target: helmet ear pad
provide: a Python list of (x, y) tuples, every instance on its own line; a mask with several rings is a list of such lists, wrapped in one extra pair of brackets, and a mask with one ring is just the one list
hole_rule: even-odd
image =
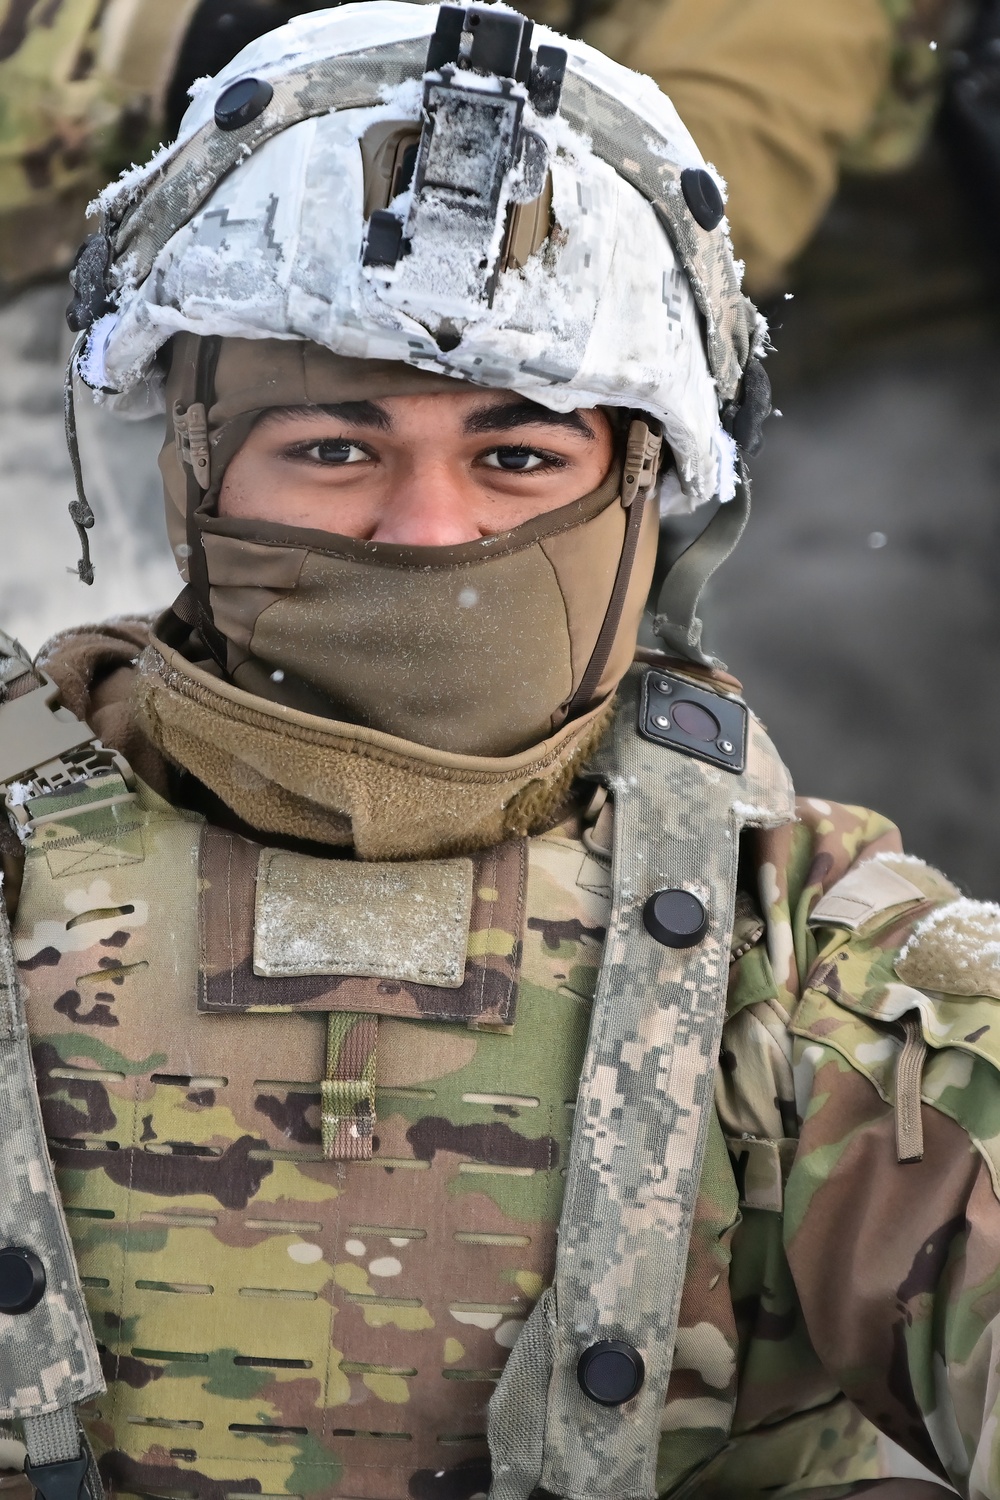
[(773, 410), (770, 380), (760, 359), (753, 357), (747, 361), (738, 399), (727, 404), (723, 412), (723, 425), (734, 439), (745, 458), (753, 457), (763, 446), (763, 426)]

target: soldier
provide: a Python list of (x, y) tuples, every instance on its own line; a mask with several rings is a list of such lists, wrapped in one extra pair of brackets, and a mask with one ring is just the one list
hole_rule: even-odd
[[(100, 1495), (430, 1497), (848, 1496), (879, 1490), (884, 1500), (1000, 1495), (994, 1346), (1000, 1288), (997, 909), (966, 900), (873, 813), (794, 797), (785, 768), (734, 679), (701, 648), (697, 597), (747, 519), (747, 468), (767, 406), (759, 317), (740, 291), (718, 185), (668, 100), (648, 81), (503, 9), (371, 2), (295, 22), (247, 47), (191, 104), (175, 147), (110, 189), (76, 272), (74, 370), (118, 410), (164, 405), (166, 520), (186, 587), (165, 615), (68, 632), (32, 662), (10, 641), (1, 662), (0, 773), (8, 816), (0, 1023), (6, 1090), (0, 1101), (0, 1417), (21, 1423), (32, 1484), (51, 1500)], [(667, 509), (725, 502), (666, 582), (655, 626), (664, 649), (632, 658), (657, 547), (657, 492)], [(83, 538), (91, 520), (82, 491), (72, 514)]]

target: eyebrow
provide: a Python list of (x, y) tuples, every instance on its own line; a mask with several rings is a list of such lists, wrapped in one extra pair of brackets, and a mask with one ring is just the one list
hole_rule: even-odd
[(262, 414), (262, 422), (279, 422), (294, 418), (314, 418), (319, 412), (350, 425), (371, 428), (382, 431), (389, 431), (392, 425), (389, 414), (379, 403), (368, 400), (272, 408)]
[(501, 402), (473, 410), (465, 419), (464, 430), (467, 434), (489, 434), (512, 429), (530, 426), (561, 426), (574, 431), (593, 442), (595, 435), (592, 429), (578, 411), (564, 412), (555, 412), (527, 399)]
[[(474, 410), (467, 415), (463, 424), (463, 431), (469, 435), (484, 435), (532, 426), (564, 427), (593, 442), (595, 434), (579, 411), (555, 412), (527, 399), (517, 399), (512, 401), (501, 401)], [(263, 421), (303, 417), (314, 417), (318, 411), (351, 425), (385, 431), (393, 429), (390, 413), (378, 401), (361, 401), (275, 408), (264, 414)]]

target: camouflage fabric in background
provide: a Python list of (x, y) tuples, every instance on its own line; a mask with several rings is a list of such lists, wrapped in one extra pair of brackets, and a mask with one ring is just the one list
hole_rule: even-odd
[[(754, 91), (729, 87), (725, 24), (688, 54), (689, 31), (696, 31), (704, 0), (524, 0), (519, 8), (534, 19), (590, 42), (625, 64), (652, 73), (669, 94), (677, 89), (680, 109), (733, 188), (732, 217), (737, 253), (747, 260), (753, 290), (763, 292), (804, 241), (833, 192), (838, 164), (860, 171), (887, 171), (909, 163), (922, 146), (940, 98), (948, 52), (969, 17), (971, 0), (840, 0), (821, 8), (758, 2), (742, 18), (768, 54), (767, 35), (780, 36), (788, 62), (770, 80), (779, 113), (775, 140)], [(85, 204), (123, 167), (142, 159), (175, 128), (179, 102), (189, 77), (216, 71), (253, 33), (317, 6), (272, 0), (226, 6), (141, 0), (129, 12), (90, 0), (8, 0), (0, 10), (0, 289), (67, 268), (86, 231)], [(760, 159), (729, 153), (701, 139), (700, 121), (719, 116), (725, 139), (763, 135)], [(797, 60), (811, 49), (832, 64), (828, 91), (797, 77)], [(854, 58), (850, 31), (882, 35), (878, 60)], [(799, 209), (788, 197), (787, 161), (798, 162), (795, 184), (808, 216), (808, 227), (798, 227)], [(755, 222), (761, 210), (741, 203), (752, 192), (767, 205), (767, 228)], [(188, 34), (194, 18), (206, 33), (201, 45)], [(675, 78), (669, 58), (681, 62)]]

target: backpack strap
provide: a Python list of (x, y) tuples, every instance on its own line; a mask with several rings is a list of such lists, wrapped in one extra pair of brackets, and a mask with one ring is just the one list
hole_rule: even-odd
[(613, 728), (591, 767), (614, 795), (612, 908), (581, 1077), (558, 1245), (555, 1285), (542, 1295), (516, 1344), (490, 1406), (489, 1438), (493, 1467), (492, 1500), (526, 1500), (535, 1488), (581, 1500), (653, 1496), (661, 1416), (671, 1368), (692, 1223), (706, 1144), (725, 1009), (741, 829), (778, 826), (795, 817), (791, 779), (762, 728), (738, 698), (714, 694), (678, 675), (638, 665), (623, 682)]

